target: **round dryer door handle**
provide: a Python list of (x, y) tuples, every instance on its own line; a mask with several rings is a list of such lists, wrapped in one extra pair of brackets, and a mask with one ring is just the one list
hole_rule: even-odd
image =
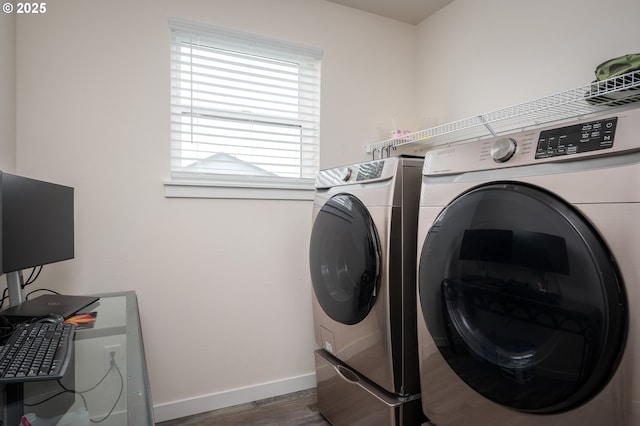
[(514, 154), (516, 150), (517, 146), (515, 139), (511, 138), (502, 138), (495, 141), (491, 149), (491, 156), (493, 160), (499, 163), (505, 162), (511, 158)]

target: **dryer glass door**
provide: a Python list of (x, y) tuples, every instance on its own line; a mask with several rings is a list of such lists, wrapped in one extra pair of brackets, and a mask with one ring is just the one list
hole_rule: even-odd
[(626, 303), (619, 277), (607, 247), (586, 219), (571, 206), (541, 189), (517, 183), (496, 183), (475, 188), (459, 197), (443, 210), (426, 236), (419, 263), (419, 292), (421, 308), (428, 328), (442, 356), (461, 379), (482, 395), (500, 404), (526, 412), (545, 413), (564, 411), (583, 403), (601, 389), (615, 371), (626, 335)]
[(312, 283), (316, 297), (323, 310), (334, 320), (346, 324), (355, 324), (365, 318), (373, 305), (376, 294), (380, 271), (380, 244), (371, 215), (359, 199), (349, 194), (338, 194), (329, 199), (322, 207), (317, 215), (313, 225), (310, 242), (310, 267)]

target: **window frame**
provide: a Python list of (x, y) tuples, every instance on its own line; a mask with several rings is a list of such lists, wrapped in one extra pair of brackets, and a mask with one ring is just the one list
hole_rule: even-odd
[[(322, 53), (320, 49), (301, 46), (223, 28), (200, 24), (176, 18), (169, 18), (171, 36), (171, 178), (165, 182), (165, 197), (205, 198), (236, 198), (312, 200), (314, 192), (315, 176), (319, 170), (320, 92), (320, 70)], [(291, 62), (307, 68), (301, 77), (307, 78), (306, 70), (311, 69), (312, 97), (298, 96), (293, 114), (301, 116), (293, 119), (289, 117), (267, 123), (277, 129), (295, 128), (300, 122), (300, 143), (292, 150), (300, 153), (293, 168), (298, 169), (299, 177), (261, 176), (254, 174), (210, 173), (195, 169), (191, 171), (175, 164), (186, 159), (184, 144), (192, 142), (196, 126), (186, 126), (186, 132), (180, 129), (185, 117), (222, 122), (235, 120), (239, 123), (261, 125), (265, 115), (243, 111), (245, 118), (237, 120), (232, 109), (204, 111), (200, 108), (184, 112), (187, 104), (178, 92), (184, 93), (180, 82), (185, 73), (180, 70), (179, 56), (183, 56), (178, 50), (184, 43), (190, 43), (214, 49), (229, 49), (240, 54)], [(206, 160), (203, 156), (211, 151), (195, 151), (199, 160)], [(253, 163), (248, 161), (247, 166), (256, 167)], [(296, 143), (294, 134), (293, 140), (294, 148)], [(306, 81), (298, 84), (306, 85)]]

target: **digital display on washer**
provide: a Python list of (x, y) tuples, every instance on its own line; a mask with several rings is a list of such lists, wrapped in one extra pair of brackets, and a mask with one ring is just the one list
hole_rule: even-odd
[(537, 159), (553, 157), (611, 148), (613, 146), (614, 136), (618, 118), (616, 117), (609, 118), (555, 129), (548, 130), (541, 132), (538, 141), (535, 157)]

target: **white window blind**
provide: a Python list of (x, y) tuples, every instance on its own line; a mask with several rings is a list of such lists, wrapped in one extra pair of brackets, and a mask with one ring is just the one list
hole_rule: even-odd
[(187, 181), (209, 182), (213, 185), (277, 188), (312, 188), (319, 164), (320, 78), (321, 50), (302, 47), (223, 29), (207, 27), (171, 18), (169, 22), (172, 33), (171, 54), (171, 159), (172, 182)]

